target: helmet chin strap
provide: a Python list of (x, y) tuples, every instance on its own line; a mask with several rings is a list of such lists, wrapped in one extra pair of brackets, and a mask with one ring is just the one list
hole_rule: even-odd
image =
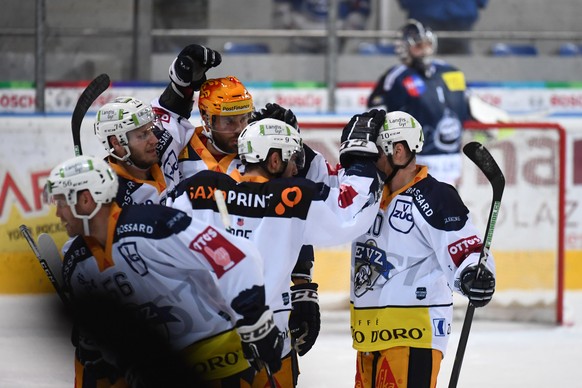
[(407, 167), (415, 156), (416, 152), (413, 152), (407, 162), (403, 165), (398, 165), (394, 164), (393, 159), (393, 155), (391, 154), (387, 155), (387, 159), (392, 169), (392, 172), (386, 177), (385, 182), (389, 182), (393, 179), (400, 169)]
[(216, 150), (225, 155), (228, 155), (232, 153), (228, 152), (227, 152), (221, 149), (216, 143), (213, 138), (212, 133), (214, 131), (204, 120), (203, 125), (203, 129), (204, 127), (203, 133)]

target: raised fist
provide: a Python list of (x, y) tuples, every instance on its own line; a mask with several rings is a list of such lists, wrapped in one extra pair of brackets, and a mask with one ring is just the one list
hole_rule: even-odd
[(218, 66), (222, 60), (220, 53), (201, 45), (195, 44), (191, 44), (183, 49), (174, 60), (171, 65), (169, 71), (169, 75), (172, 82), (179, 86), (184, 88), (191, 87), (196, 90), (199, 90), (200, 86), (206, 79), (205, 73), (210, 68)]

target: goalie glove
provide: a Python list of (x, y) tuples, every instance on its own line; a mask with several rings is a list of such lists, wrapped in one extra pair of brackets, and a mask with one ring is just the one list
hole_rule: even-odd
[(276, 373), (282, 366), (281, 355), (283, 348), (283, 335), (277, 327), (274, 322), (273, 314), (270, 310), (266, 310), (255, 323), (250, 322), (246, 319), (242, 319), (237, 322), (237, 331), (241, 339), (242, 348), (244, 356), (255, 370), (259, 371), (264, 367), (268, 368), (271, 373)]
[(347, 169), (353, 162), (359, 159), (367, 159), (376, 161), (379, 155), (376, 141), (380, 130), (384, 124), (386, 113), (384, 110), (373, 109), (368, 112), (353, 116), (342, 132), (340, 150), (339, 149), (341, 166)]
[(287, 109), (275, 103), (267, 103), (265, 107), (258, 112), (254, 112), (252, 117), (249, 121), (249, 123), (263, 119), (270, 118), (280, 120), (293, 127), (299, 130), (299, 126), (295, 114), (289, 109)]
[(313, 346), (318, 336), (320, 329), (320, 311), (317, 291), (318, 287), (318, 283), (306, 283), (291, 286), (291, 297), (293, 309), (290, 314), (289, 323), (290, 332), (294, 343), (294, 346), (299, 356), (305, 355)]
[(460, 276), (460, 288), (463, 294), (467, 296), (470, 302), (476, 307), (482, 307), (488, 304), (491, 300), (495, 290), (495, 279), (493, 273), (486, 268), (482, 269), (478, 278), (476, 278), (477, 271), (477, 267), (471, 266), (463, 270)]
[(185, 47), (174, 60), (170, 66), (169, 71), (169, 76), (173, 84), (175, 84), (179, 92), (183, 93), (183, 89), (199, 90), (203, 82), (207, 81), (205, 73), (211, 68), (218, 66), (222, 60), (220, 53), (198, 44), (192, 44)]

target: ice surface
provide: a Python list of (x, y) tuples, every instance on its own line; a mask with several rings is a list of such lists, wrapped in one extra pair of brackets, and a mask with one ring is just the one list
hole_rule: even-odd
[[(579, 368), (582, 360), (582, 292), (567, 292), (565, 303), (574, 324), (569, 326), (559, 326), (537, 323), (493, 322), (476, 319), (473, 323), (457, 387), (485, 388), (546, 387), (582, 387)], [(56, 295), (29, 296), (10, 296), (2, 295), (0, 302), (0, 388), (68, 388), (73, 386), (73, 348), (71, 344), (69, 327), (56, 314), (60, 302)], [(335, 299), (331, 296), (321, 295), (323, 309), (321, 334), (312, 350), (300, 360), (301, 373), (298, 387), (319, 388), (353, 387), (355, 351), (351, 347), (348, 312), (344, 307), (345, 300)], [(439, 387), (447, 387), (459, 337), (462, 321), (455, 321), (454, 330), (439, 378)]]

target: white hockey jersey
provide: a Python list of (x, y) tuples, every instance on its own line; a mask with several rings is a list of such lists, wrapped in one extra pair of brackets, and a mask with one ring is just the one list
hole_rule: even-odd
[[(397, 192), (391, 194), (385, 187), (380, 210), (372, 226), (366, 233), (356, 239), (352, 244), (351, 323), (353, 347), (359, 351), (368, 352), (399, 346), (439, 349), (444, 355), (451, 331), (453, 302), (452, 295), (453, 290), (459, 292), (458, 279), (463, 268), (477, 263), (482, 244), (481, 234), (470, 221), (469, 212), (453, 186), (439, 182), (427, 174), (427, 168), (419, 165), (419, 171), (412, 182)], [(490, 255), (486, 266), (494, 273), (494, 260)]]
[[(162, 332), (166, 333), (173, 348), (184, 352), (193, 368), (205, 379), (218, 378), (236, 373), (249, 367), (240, 350), (240, 340), (233, 326), (242, 317), (230, 303), (244, 291), (246, 301), (264, 307), (263, 262), (257, 250), (248, 240), (236, 237), (197, 218), (190, 218), (186, 213), (162, 205), (132, 205), (122, 209), (114, 204), (110, 214), (107, 244), (103, 248), (92, 238), (76, 237), (64, 255), (63, 274), (65, 289), (73, 299), (93, 295), (114, 295), (122, 304), (134, 307), (139, 314), (158, 325)], [(224, 347), (223, 343), (237, 342), (238, 346)]]
[(290, 351), (290, 340), (288, 336), (288, 317), (292, 308), (290, 294), (290, 277), (302, 245), (332, 246), (349, 242), (367, 230), (375, 218), (379, 205), (377, 171), (373, 163), (362, 165), (357, 175), (341, 170), (338, 176), (340, 187), (333, 188), (301, 178), (277, 179), (267, 181), (263, 178), (254, 178), (254, 182), (238, 182), (228, 175), (209, 171), (203, 171), (187, 179), (178, 186), (177, 193), (179, 197), (170, 205), (187, 212), (193, 217), (213, 224), (220, 221), (220, 215), (213, 196), (216, 189), (224, 191), (230, 218), (230, 233), (250, 239), (256, 244), (265, 262), (264, 268), (267, 303), (275, 314), (275, 321), (280, 330), (287, 334), (283, 356)]

